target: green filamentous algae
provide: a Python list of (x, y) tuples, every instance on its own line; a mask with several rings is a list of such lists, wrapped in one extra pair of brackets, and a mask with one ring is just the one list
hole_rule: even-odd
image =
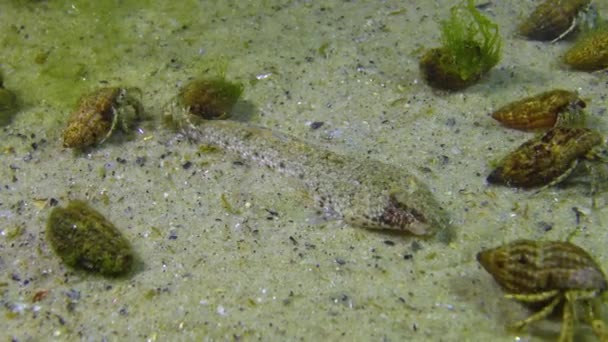
[(337, 215), (350, 225), (370, 229), (384, 229), (401, 231), (420, 236), (428, 236), (437, 235), (440, 241), (449, 242), (453, 236), (447, 216), (426, 185), (413, 175), (394, 166), (377, 161), (361, 160), (355, 157), (340, 155), (290, 136), (267, 129), (229, 120), (202, 120), (191, 115), (182, 109), (174, 109), (172, 114), (174, 120), (185, 135), (198, 144), (213, 145), (238, 154), (259, 164), (301, 180), (327, 212)]

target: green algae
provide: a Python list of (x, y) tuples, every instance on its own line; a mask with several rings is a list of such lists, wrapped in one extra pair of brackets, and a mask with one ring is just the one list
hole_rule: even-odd
[(439, 48), (431, 49), (421, 58), (420, 67), (430, 85), (437, 88), (455, 90), (466, 88), (476, 82), (500, 61), (500, 54), (502, 42), (499, 33), (498, 26), (480, 13), (475, 7), (473, 0), (462, 1), (459, 5), (451, 7), (451, 14), (448, 20), (441, 21), (441, 40), (443, 45)]
[[(453, 56), (454, 66), (458, 72), (462, 79), (468, 79), (479, 73), (485, 73), (498, 63), (500, 58), (501, 44), (501, 39), (499, 35), (498, 25), (494, 23), (481, 14), (475, 7), (473, 1), (469, 0), (466, 6), (462, 4), (451, 9), (451, 15), (450, 19), (441, 23), (442, 39), (443, 47), (447, 49)], [(480, 49), (477, 54), (471, 54), (471, 43)]]
[(100, 213), (93, 209), (84, 201), (76, 200), (69, 202), (66, 208), (57, 207), (52, 210), (47, 221), (46, 234), (52, 248), (65, 264), (73, 268), (82, 270), (92, 273), (96, 273), (106, 276), (118, 276), (126, 274), (131, 270), (134, 259), (134, 255), (129, 243), (117, 228)]
[[(124, 19), (140, 7), (148, 5), (149, 1), (107, 1), (99, 2), (77, 1), (54, 1), (50, 2), (14, 2), (14, 11), (25, 12), (30, 15), (20, 16), (19, 24), (12, 24), (7, 32), (0, 40), (0, 46), (3, 51), (3, 62), (22, 76), (22, 87), (28, 89), (27, 103), (35, 103), (41, 100), (54, 104), (71, 104), (74, 98), (86, 88), (107, 77), (108, 73), (115, 74), (121, 63), (128, 46), (138, 46), (138, 38)], [(60, 18), (45, 13), (63, 13)], [(55, 24), (59, 20), (61, 25)]]
[(15, 225), (5, 229), (2, 234), (6, 237), (7, 241), (13, 241), (18, 238), (22, 236), (25, 232), (26, 231), (24, 226), (22, 225)]
[(231, 82), (222, 77), (210, 79), (199, 79), (191, 81), (181, 89), (178, 98), (179, 105), (188, 109), (191, 113), (204, 119), (224, 119), (230, 116), (231, 111), (241, 95), (244, 89), (243, 84)]

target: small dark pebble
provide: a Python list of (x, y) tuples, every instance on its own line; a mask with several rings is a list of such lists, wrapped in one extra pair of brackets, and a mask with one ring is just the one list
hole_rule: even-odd
[(77, 290), (73, 289), (71, 289), (69, 290), (64, 292), (64, 293), (67, 297), (73, 301), (78, 301), (81, 297), (81, 292)]
[(310, 128), (313, 130), (315, 130), (323, 126), (324, 124), (324, 122), (317, 121), (310, 123)]
[(306, 242), (305, 245), (306, 248), (309, 249), (316, 249), (316, 245), (311, 243)]
[(73, 312), (75, 311), (78, 303), (73, 301), (66, 304), (66, 310), (69, 312)]
[(266, 208), (264, 209), (270, 216), (274, 216), (278, 217), (279, 215), (277, 211), (270, 209)]
[(144, 156), (140, 156), (136, 158), (135, 163), (137, 165), (141, 167), (145, 165), (146, 159), (146, 157)]
[(576, 224), (580, 224), (581, 215), (582, 216), (584, 216), (584, 213), (577, 207), (572, 207), (572, 210), (575, 214), (575, 218)]
[(65, 319), (61, 316), (57, 314), (55, 314), (60, 325), (65, 325), (66, 323)]
[(185, 170), (189, 169), (192, 165), (192, 162), (189, 161), (185, 162), (183, 165), (182, 163), (182, 168)]
[(394, 246), (395, 244), (396, 243), (390, 240), (384, 240), (384, 244), (388, 245), (389, 246)]
[(408, 253), (403, 255), (404, 260), (409, 260), (413, 258), (413, 254)]
[(549, 223), (544, 221), (541, 221), (537, 223), (537, 225), (538, 227), (545, 232), (551, 231), (553, 228), (552, 224)]
[(342, 265), (346, 264), (346, 261), (344, 259), (340, 258), (336, 258), (335, 260), (337, 264)]
[(415, 241), (414, 240), (411, 244), (411, 250), (414, 252), (416, 252), (422, 249), (423, 247), (419, 242)]

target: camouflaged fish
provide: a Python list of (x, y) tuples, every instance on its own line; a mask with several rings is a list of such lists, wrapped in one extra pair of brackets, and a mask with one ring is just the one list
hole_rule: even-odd
[(413, 175), (397, 167), (377, 161), (363, 160), (349, 156), (340, 155), (290, 136), (267, 129), (229, 120), (203, 120), (188, 114), (185, 110), (175, 108), (171, 110), (172, 119), (189, 139), (199, 144), (216, 146), (238, 154), (259, 164), (301, 180), (326, 211), (337, 214), (347, 223), (354, 226), (370, 229), (384, 229), (401, 231), (420, 236), (429, 236), (437, 234), (439, 240), (447, 242), (453, 237), (447, 216), (427, 186)]

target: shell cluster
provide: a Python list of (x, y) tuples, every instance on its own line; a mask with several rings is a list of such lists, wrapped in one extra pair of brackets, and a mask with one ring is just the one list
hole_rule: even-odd
[[(606, 277), (599, 264), (582, 248), (567, 241), (516, 240), (510, 243), (481, 251), (477, 255), (477, 260), (506, 293), (505, 297), (519, 301), (536, 312), (527, 318), (512, 324), (514, 329), (521, 329), (534, 322), (547, 318), (554, 312), (562, 311), (562, 326), (558, 341), (573, 341), (575, 322), (580, 321), (589, 324), (599, 341), (608, 341), (608, 328), (602, 320), (601, 308), (602, 296), (608, 288)], [(507, 128), (540, 133), (523, 143), (500, 160), (487, 177), (487, 183), (526, 189), (549, 186), (560, 183), (569, 177), (581, 162), (605, 161), (605, 146), (602, 134), (586, 126), (585, 102), (576, 91), (553, 89), (506, 104), (492, 113), (491, 117)], [(587, 32), (589, 25), (580, 25), (579, 20), (586, 11), (592, 11), (591, 0), (546, 0), (537, 6), (528, 18), (519, 25), (519, 33), (529, 39), (554, 42), (577, 33), (579, 40), (565, 54), (562, 61), (573, 69), (591, 71), (608, 67), (608, 30), (603, 26)]]
[(557, 184), (563, 180), (572, 172), (579, 161), (586, 159), (594, 159), (592, 152), (594, 148), (602, 144), (602, 137), (598, 133), (586, 128), (555, 127), (543, 134), (529, 140), (507, 155), (489, 175), (486, 180), (492, 184), (500, 184), (514, 187), (531, 188), (540, 186)]
[[(520, 24), (519, 33), (531, 39), (544, 41), (548, 40), (556, 41), (565, 37), (576, 31), (578, 38), (576, 43), (568, 49), (563, 58), (563, 62), (574, 70), (593, 71), (608, 68), (608, 29), (605, 24), (587, 19), (598, 15), (590, 0), (547, 0), (537, 6), (527, 19)], [(585, 25), (578, 24), (584, 21)]]
[(581, 127), (585, 121), (585, 114), (582, 109), (587, 105), (575, 92), (559, 89), (555, 89), (513, 102), (500, 108), (491, 114), (492, 117), (506, 127), (522, 130), (547, 130), (543, 134), (533, 137), (503, 158), (487, 178), (488, 183), (523, 188), (530, 188), (557, 184), (568, 177), (580, 161), (596, 161), (603, 146), (603, 140), (600, 134), (590, 129)]

